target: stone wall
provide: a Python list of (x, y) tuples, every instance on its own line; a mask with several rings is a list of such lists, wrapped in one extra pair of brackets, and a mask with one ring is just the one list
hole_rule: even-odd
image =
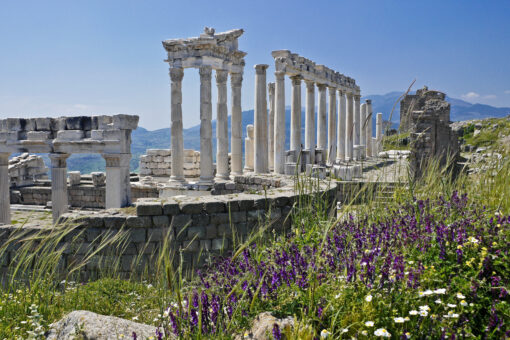
[[(170, 246), (168, 252), (175, 255), (175, 259), (182, 258), (185, 269), (196, 268), (203, 265), (211, 255), (215, 255), (232, 250), (235, 242), (241, 242), (262, 225), (268, 225), (277, 232), (281, 232), (290, 226), (291, 220), (289, 216), (299, 195), (295, 193), (293, 182), (282, 182), (278, 189), (267, 190), (266, 195), (244, 193), (219, 196), (189, 197), (162, 199), (138, 200), (135, 209), (111, 209), (99, 212), (81, 211), (62, 215), (59, 221), (79, 226), (63, 240), (64, 245), (80, 233), (82, 243), (63, 253), (63, 265), (68, 266), (89, 249), (94, 246), (93, 242), (110, 233), (115, 233), (122, 229), (127, 233), (126, 250), (119, 256), (120, 270), (128, 275), (133, 269), (133, 263), (139, 254), (143, 263), (150, 263), (153, 270), (155, 261), (152, 257), (165, 242)], [(332, 208), (336, 209), (336, 183), (321, 182), (318, 194), (329, 202)], [(5, 226), (0, 228), (0, 244), (6, 240), (8, 235), (16, 228)], [(97, 260), (93, 260), (83, 270), (83, 275), (90, 275), (97, 266)], [(15, 254), (13, 249), (3, 260), (4, 267)]]
[[(171, 149), (148, 149), (146, 155), (140, 156), (140, 161), (139, 172), (140, 176), (171, 176)], [(200, 152), (188, 149), (184, 150), (184, 173), (185, 177), (198, 177), (200, 174)]]
[(405, 116), (401, 116), (401, 128), (403, 127), (410, 132), (410, 140), (411, 152), (409, 157), (410, 161), (410, 168), (411, 172), (415, 178), (420, 177), (427, 162), (431, 160), (437, 160), (440, 166), (446, 165), (448, 161), (453, 161), (452, 165), (455, 165), (455, 159), (459, 154), (459, 146), (457, 137), (450, 127), (450, 104), (445, 99), (446, 95), (440, 92), (429, 90), (425, 87), (417, 91), (416, 95), (408, 95), (402, 100), (401, 105), (407, 112)]
[(24, 153), (19, 156), (13, 157), (9, 160), (8, 168), (9, 176), (9, 182), (11, 187), (33, 185), (38, 180), (43, 179), (47, 179), (48, 168), (45, 165), (42, 157), (35, 155), (31, 155), (28, 153)]

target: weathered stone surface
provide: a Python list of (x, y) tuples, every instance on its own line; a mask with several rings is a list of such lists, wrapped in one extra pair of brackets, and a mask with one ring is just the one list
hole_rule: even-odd
[[(272, 333), (272, 329), (276, 323), (283, 334), (284, 329), (288, 328), (292, 329), (294, 326), (294, 319), (291, 317), (289, 317), (282, 319), (275, 318), (270, 312), (264, 312), (256, 316), (251, 329), (244, 334), (236, 336), (236, 340), (246, 339), (261, 340), (269, 340), (273, 338)], [(284, 335), (281, 339), (285, 339)]]
[(160, 202), (141, 202), (136, 205), (137, 213), (138, 216), (149, 216), (162, 215), (163, 211), (162, 210), (162, 206)]
[(50, 325), (50, 330), (47, 336), (47, 340), (65, 340), (79, 338), (85, 339), (104, 340), (127, 338), (132, 338), (135, 332), (137, 339), (147, 339), (156, 335), (156, 327), (135, 322), (111, 316), (106, 316), (87, 311), (73, 311), (65, 316), (59, 321)]
[(100, 187), (105, 185), (106, 180), (106, 176), (104, 172), (92, 172), (91, 174), (93, 185), (96, 187)]

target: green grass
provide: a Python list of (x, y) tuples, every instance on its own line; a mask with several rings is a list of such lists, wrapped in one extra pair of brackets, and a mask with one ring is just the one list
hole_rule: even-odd
[(390, 136), (383, 136), (383, 149), (384, 151), (391, 150), (410, 150), (409, 133), (407, 132), (405, 133), (392, 135)]
[(462, 138), (465, 144), (473, 145), (475, 147), (479, 147), (500, 148), (505, 146), (500, 143), (502, 136), (510, 136), (510, 119), (506, 118), (493, 118), (478, 122), (483, 126), (477, 130), (481, 131), (475, 136), (475, 124), (473, 123), (467, 126), (464, 130)]
[[(260, 312), (269, 311), (280, 317), (292, 316), (301, 329), (287, 330), (290, 339), (310, 339), (329, 332), (331, 338), (372, 336), (376, 328), (385, 328), (395, 336), (410, 331), (412, 338), (436, 337), (444, 328), (447, 336), (453, 332), (463, 332), (477, 338), (501, 338), (501, 332), (487, 333), (481, 328), (495, 311), (507, 325), (510, 320), (509, 298), (498, 298), (498, 304), (494, 305), (493, 287), (507, 289), (510, 268), (508, 256), (510, 234), (508, 227), (493, 235), (488, 232), (497, 227), (494, 216), (510, 214), (510, 162), (508, 156), (490, 170), (476, 176), (461, 175), (454, 180), (449, 172), (431, 161), (423, 178), (397, 187), (392, 199), (382, 204), (374, 200), (379, 189), (366, 185), (350, 195), (338, 219), (330, 214), (325, 200), (319, 195), (309, 194), (317, 189), (317, 181), (300, 176), (294, 187), (301, 195), (296, 203), (290, 233), (283, 237), (272, 231), (272, 225), (265, 225), (246, 242), (237, 242), (233, 258), (242, 259), (244, 249), (250, 249), (252, 261), (272, 263), (274, 251), (287, 250), (293, 243), (305, 254), (307, 249), (317, 249), (316, 255), (312, 256), (318, 267), (325, 265), (328, 260), (320, 255), (333, 231), (345, 235), (347, 247), (354, 250), (357, 246), (356, 237), (342, 221), (352, 219), (354, 225), (369, 229), (380, 223), (390, 223), (404, 210), (417, 211), (419, 199), (434, 201), (451, 197), (456, 190), (469, 196), (469, 208), (477, 212), (468, 218), (473, 221), (467, 236), (480, 238), (480, 243), (466, 242), (459, 248), (458, 242), (440, 243), (434, 237), (410, 243), (399, 237), (392, 238), (386, 248), (404, 255), (407, 271), (420, 269), (421, 287), (417, 289), (401, 284), (376, 285), (368, 286), (360, 281), (348, 282), (335, 272), (321, 272), (311, 268), (303, 274), (310, 283), (307, 287), (280, 285), (275, 299), (262, 298), (260, 291), (250, 299), (243, 292), (239, 283), (229, 288), (224, 285), (210, 287), (206, 292), (225, 295), (235, 293), (240, 302), (230, 321), (223, 317), (217, 321), (222, 327), (215, 335), (203, 335), (182, 323), (185, 339), (229, 339), (249, 328), (253, 318)], [(83, 259), (63, 271), (58, 267), (59, 251), (57, 244), (74, 227), (70, 224), (50, 233), (41, 233), (35, 236), (17, 235), (13, 241), (23, 241), (11, 273), (16, 275), (2, 285), (0, 305), (0, 339), (38, 337), (37, 329), (44, 329), (70, 311), (82, 309), (156, 325), (169, 320), (163, 316), (166, 308), (174, 303), (182, 304), (185, 298), (191, 299), (195, 290), (203, 290), (199, 277), (187, 276), (171, 257), (172, 251), (166, 243), (161, 252), (154, 255), (150, 270), (123, 280), (118, 274), (118, 263), (104, 263), (97, 280), (80, 282), (79, 269), (101, 249), (110, 249), (113, 257), (123, 251), (125, 236), (121, 233), (98, 243)], [(449, 211), (437, 207), (409, 216), (407, 223), (415, 223), (417, 229), (426, 228), (428, 219), (450, 226), (464, 219), (463, 211)], [(492, 258), (493, 275), (505, 279), (497, 286), (479, 274), (486, 258)], [(431, 315), (442, 316), (453, 310), (472, 321), (465, 323), (456, 319), (433, 319)], [(420, 290), (445, 288), (447, 294), (439, 296), (420, 296)], [(430, 307), (427, 318), (409, 315), (410, 311), (426, 305)], [(448, 258), (438, 261), (440, 247), (446, 247)], [(455, 253), (461, 248), (465, 259), (459, 264)], [(403, 324), (395, 323), (395, 317), (410, 317)], [(431, 244), (431, 251), (422, 252), (419, 245)], [(253, 281), (257, 278), (247, 271), (244, 278)], [(476, 298), (471, 292), (473, 284), (479, 286)], [(364, 325), (367, 321), (374, 321), (374, 328)], [(447, 303), (456, 305), (455, 309), (447, 309)], [(461, 299), (456, 296), (460, 292), (465, 298)], [(441, 298), (441, 304), (435, 303), (436, 298)], [(5, 247), (0, 246), (0, 258)], [(256, 242), (257, 248), (249, 247)], [(318, 316), (320, 305), (322, 314)]]

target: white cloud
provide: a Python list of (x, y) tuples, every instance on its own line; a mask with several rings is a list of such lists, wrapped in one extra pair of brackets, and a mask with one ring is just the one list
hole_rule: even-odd
[(497, 97), (496, 95), (492, 94), (487, 94), (489, 95), (485, 95), (484, 94), (483, 99), (493, 100), (491, 99), (496, 99)]
[(481, 96), (477, 93), (472, 91), (470, 92), (469, 92), (460, 96), (464, 99), (470, 100), (475, 99), (480, 97)]

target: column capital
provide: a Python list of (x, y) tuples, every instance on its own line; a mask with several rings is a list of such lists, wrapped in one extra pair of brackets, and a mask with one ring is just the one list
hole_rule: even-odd
[(344, 89), (340, 88), (338, 88), (338, 92), (339, 96), (342, 96), (346, 94), (346, 91)]
[(284, 71), (278, 70), (280, 71), (275, 71), (275, 73), (274, 73), (277, 80), (283, 80), (283, 79), (286, 74)]
[(313, 90), (315, 87), (315, 82), (311, 80), (304, 80), (305, 83), (308, 90)]
[(200, 65), (199, 71), (200, 79), (203, 80), (210, 80), (212, 75), (212, 67), (208, 65), (202, 65), (201, 67)]
[(268, 85), (268, 92), (273, 93), (274, 93), (275, 89), (275, 83), (273, 82), (269, 82)]
[(335, 96), (336, 94), (337, 88), (332, 86), (328, 86), (329, 91), (329, 95), (331, 96)]
[(256, 74), (264, 74), (269, 66), (270, 65), (264, 64), (257, 64), (253, 66), (256, 72)]
[(243, 75), (242, 73), (230, 73), (231, 83), (231, 87), (238, 87), (242, 85)]
[(228, 78), (228, 72), (225, 70), (216, 70), (215, 73), (216, 82), (219, 84), (226, 83)]
[(169, 73), (172, 82), (181, 82), (183, 78), (184, 72), (183, 68), (170, 67)]
[(371, 105), (372, 104), (372, 100), (369, 99), (365, 100), (365, 101), (367, 105)]
[(129, 166), (129, 163), (131, 158), (131, 154), (108, 154), (104, 153), (106, 154), (102, 154), (102, 156), (105, 160), (106, 164), (106, 167), (114, 167)]
[(302, 82), (303, 78), (301, 75), (295, 75), (290, 77), (292, 84), (293, 85), (301, 85), (301, 80)]
[(49, 153), (48, 155), (51, 161), (51, 167), (54, 168), (63, 168), (67, 167), (66, 159), (70, 156), (70, 154), (64, 153)]
[(354, 94), (354, 96), (353, 96), (356, 101), (360, 101), (361, 97), (362, 96), (358, 94)]
[(348, 91), (345, 93), (347, 97), (352, 99), (352, 98), (354, 95), (354, 93)]
[(324, 91), (327, 87), (327, 85), (325, 84), (317, 84), (317, 87), (319, 91)]

